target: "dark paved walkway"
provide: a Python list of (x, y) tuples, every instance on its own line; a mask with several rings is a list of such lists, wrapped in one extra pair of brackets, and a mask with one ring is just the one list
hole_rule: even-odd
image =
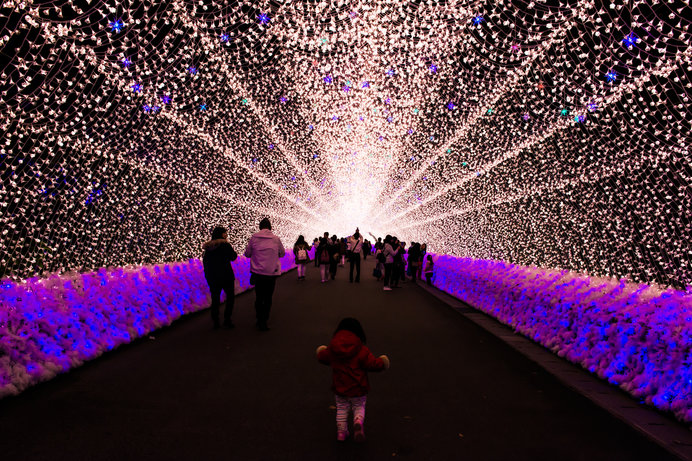
[[(262, 333), (254, 330), (253, 293), (243, 294), (236, 299), (235, 330), (211, 330), (207, 312), (192, 315), (155, 335), (120, 349), (55, 380), (32, 389), (18, 397), (0, 401), (0, 458), (4, 460), (320, 460), (380, 460), (402, 458), (414, 460), (671, 460), (668, 453), (581, 396), (570, 391), (530, 361), (417, 286), (409, 284), (388, 293), (370, 277), (372, 261), (366, 263), (361, 284), (348, 284), (346, 272), (341, 267), (336, 281), (321, 285), (315, 267), (309, 269), (307, 282), (297, 283), (294, 271), (282, 277), (277, 285), (270, 332)], [(315, 362), (314, 349), (327, 341), (340, 318), (353, 315), (361, 320), (368, 335), (368, 344), (376, 355), (387, 353), (393, 364), (388, 372), (372, 375), (366, 418), (367, 442), (337, 444), (329, 369)]]

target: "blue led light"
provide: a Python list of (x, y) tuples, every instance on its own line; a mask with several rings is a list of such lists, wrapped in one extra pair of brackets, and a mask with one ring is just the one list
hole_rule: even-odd
[(122, 31), (124, 24), (122, 20), (118, 19), (111, 22), (109, 22), (108, 26), (110, 27), (112, 32), (118, 33)]
[(257, 16), (257, 18), (261, 24), (265, 25), (270, 22), (271, 18), (265, 13), (259, 13), (261, 14)]
[(630, 47), (635, 46), (638, 40), (638, 38), (634, 33), (630, 32), (627, 36), (624, 37), (622, 41), (623, 45), (629, 48)]

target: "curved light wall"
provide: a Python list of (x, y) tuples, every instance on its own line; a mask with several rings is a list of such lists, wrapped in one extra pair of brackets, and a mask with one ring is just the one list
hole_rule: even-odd
[(493, 2), (369, 1), (219, 2), (9, 1), (0, 10), (1, 77), (0, 82), (0, 276), (20, 279), (45, 273), (186, 260), (200, 255), (200, 245), (215, 224), (229, 225), (232, 243), (242, 249), (261, 218), (267, 215), (286, 244), (302, 233), (310, 239), (326, 231), (344, 236), (355, 228), (380, 236), (390, 232), (407, 241), (425, 241), (437, 253), (618, 277), (682, 288), (692, 284), (690, 126), (691, 58), (688, 2), (506, 1)]

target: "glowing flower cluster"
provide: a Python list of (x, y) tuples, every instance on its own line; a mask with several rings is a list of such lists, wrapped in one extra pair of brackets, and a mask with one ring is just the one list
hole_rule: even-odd
[[(177, 263), (100, 270), (89, 273), (54, 274), (47, 278), (26, 280), (20, 283), (5, 281), (0, 284), (0, 398), (17, 394), (32, 385), (49, 379), (119, 346), (167, 325), (183, 315), (208, 307), (211, 300), (200, 260), (191, 260)], [(233, 264), (237, 279), (236, 294), (250, 288), (250, 260), (241, 256)], [(293, 254), (288, 253), (281, 260), (282, 271), (295, 267)]]
[(1, 22), (0, 43), (5, 59), (0, 87), (0, 277), (24, 278), (38, 273), (185, 260), (197, 256), (199, 245), (216, 223), (228, 225), (233, 244), (243, 246), (263, 215), (271, 217), (275, 231), (289, 244), (301, 233), (309, 239), (327, 230), (344, 236), (357, 226), (376, 235), (392, 233), (407, 241), (425, 241), (439, 253), (608, 275), (683, 287), (691, 284), (690, 104), (692, 53), (687, 4), (683, 1), (614, 3), (602, 7), (590, 2), (415, 2), (393, 1), (258, 2), (106, 1), (87, 3), (8, 2), (14, 20)]
[(641, 284), (628, 283), (623, 280), (594, 278), (564, 270), (560, 271), (519, 266), (503, 262), (441, 256), (435, 258), (434, 273), (435, 286), (474, 306), (556, 353), (628, 392), (641, 401), (665, 411), (669, 411), (682, 421), (692, 422), (692, 364), (689, 357), (692, 352), (692, 293)]

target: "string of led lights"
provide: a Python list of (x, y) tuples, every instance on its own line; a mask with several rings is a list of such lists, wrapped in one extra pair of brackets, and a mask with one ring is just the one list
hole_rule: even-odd
[(126, 2), (76, 0), (47, 2), (5, 1), (1, 7), (0, 162), (0, 276), (14, 279), (61, 271), (184, 260), (196, 256), (214, 224), (230, 226), (232, 243), (241, 249), (263, 215), (271, 218), (284, 243), (329, 232), (347, 236), (357, 226), (376, 235), (394, 234), (406, 241), (424, 241), (437, 253), (620, 277), (681, 287), (692, 285), (690, 162), (690, 8), (687, 1), (569, 2), (552, 1), (392, 1), (196, 2), (179, 0)]

